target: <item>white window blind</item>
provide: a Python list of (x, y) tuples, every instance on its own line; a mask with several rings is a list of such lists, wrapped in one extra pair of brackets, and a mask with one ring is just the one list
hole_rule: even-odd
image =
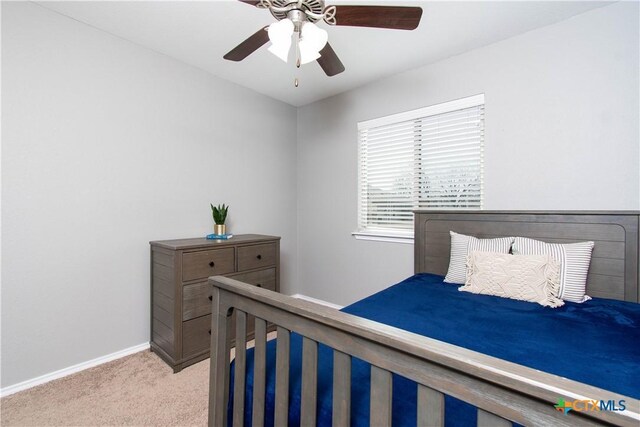
[(413, 236), (413, 209), (482, 209), (483, 194), (484, 94), (421, 109), (359, 123), (359, 188), (358, 221), (358, 233), (382, 236)]

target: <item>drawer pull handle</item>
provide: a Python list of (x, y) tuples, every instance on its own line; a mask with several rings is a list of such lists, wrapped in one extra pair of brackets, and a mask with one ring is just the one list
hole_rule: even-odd
[(210, 267), (214, 267), (215, 265), (215, 264), (212, 260), (209, 264)]
[(212, 296), (210, 296), (208, 297), (209, 301), (212, 301)]
[(263, 259), (262, 258), (262, 257), (259, 253), (256, 258), (259, 260)]
[(260, 288), (263, 286), (260, 284), (256, 284), (257, 287)]
[(209, 335), (211, 335), (211, 329), (209, 329), (208, 332)]

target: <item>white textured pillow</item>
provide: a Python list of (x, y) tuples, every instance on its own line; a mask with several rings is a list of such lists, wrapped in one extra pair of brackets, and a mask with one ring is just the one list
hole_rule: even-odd
[(474, 251), (482, 251), (508, 254), (515, 237), (509, 237), (489, 239), (481, 239), (471, 236), (460, 234), (450, 231), (451, 241), (451, 248), (450, 261), (448, 271), (444, 281), (448, 283), (459, 284), (464, 284), (466, 281), (466, 268), (467, 258), (470, 253)]
[(556, 296), (559, 289), (560, 265), (549, 255), (534, 255), (522, 256), (474, 251), (468, 258), (467, 280), (465, 285), (458, 290), (479, 294), (491, 295), (513, 299), (539, 303), (544, 306), (553, 307), (560, 307), (565, 303)]
[(560, 289), (558, 297), (566, 301), (581, 303), (591, 299), (586, 293), (586, 283), (594, 242), (590, 241), (577, 243), (565, 244), (548, 243), (532, 239), (520, 237), (516, 237), (512, 249), (514, 255), (526, 255), (547, 254), (560, 263)]

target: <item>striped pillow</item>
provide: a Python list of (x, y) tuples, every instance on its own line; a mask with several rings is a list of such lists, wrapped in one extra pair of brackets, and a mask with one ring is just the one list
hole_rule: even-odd
[(451, 241), (451, 247), (450, 262), (448, 271), (444, 281), (448, 283), (457, 284), (463, 284), (466, 282), (467, 274), (466, 268), (467, 258), (470, 253), (474, 251), (492, 252), (508, 254), (515, 237), (508, 237), (489, 239), (481, 239), (471, 236), (460, 234), (450, 231)]
[(579, 303), (584, 302), (592, 298), (586, 295), (586, 283), (594, 242), (590, 241), (577, 243), (565, 244), (548, 243), (527, 238), (520, 237), (516, 237), (512, 249), (514, 255), (540, 255), (549, 254), (554, 259), (560, 263), (561, 270), (560, 281), (560, 289), (558, 297), (564, 300)]

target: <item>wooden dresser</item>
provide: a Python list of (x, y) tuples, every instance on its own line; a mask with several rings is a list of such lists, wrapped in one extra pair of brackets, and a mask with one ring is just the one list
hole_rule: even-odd
[[(185, 367), (209, 357), (211, 326), (211, 291), (207, 281), (209, 276), (222, 275), (279, 292), (279, 249), (280, 237), (248, 234), (235, 236), (228, 240), (209, 240), (202, 238), (155, 241), (150, 242), (151, 250), (151, 348), (177, 372)], [(254, 335), (251, 329), (247, 335)]]

